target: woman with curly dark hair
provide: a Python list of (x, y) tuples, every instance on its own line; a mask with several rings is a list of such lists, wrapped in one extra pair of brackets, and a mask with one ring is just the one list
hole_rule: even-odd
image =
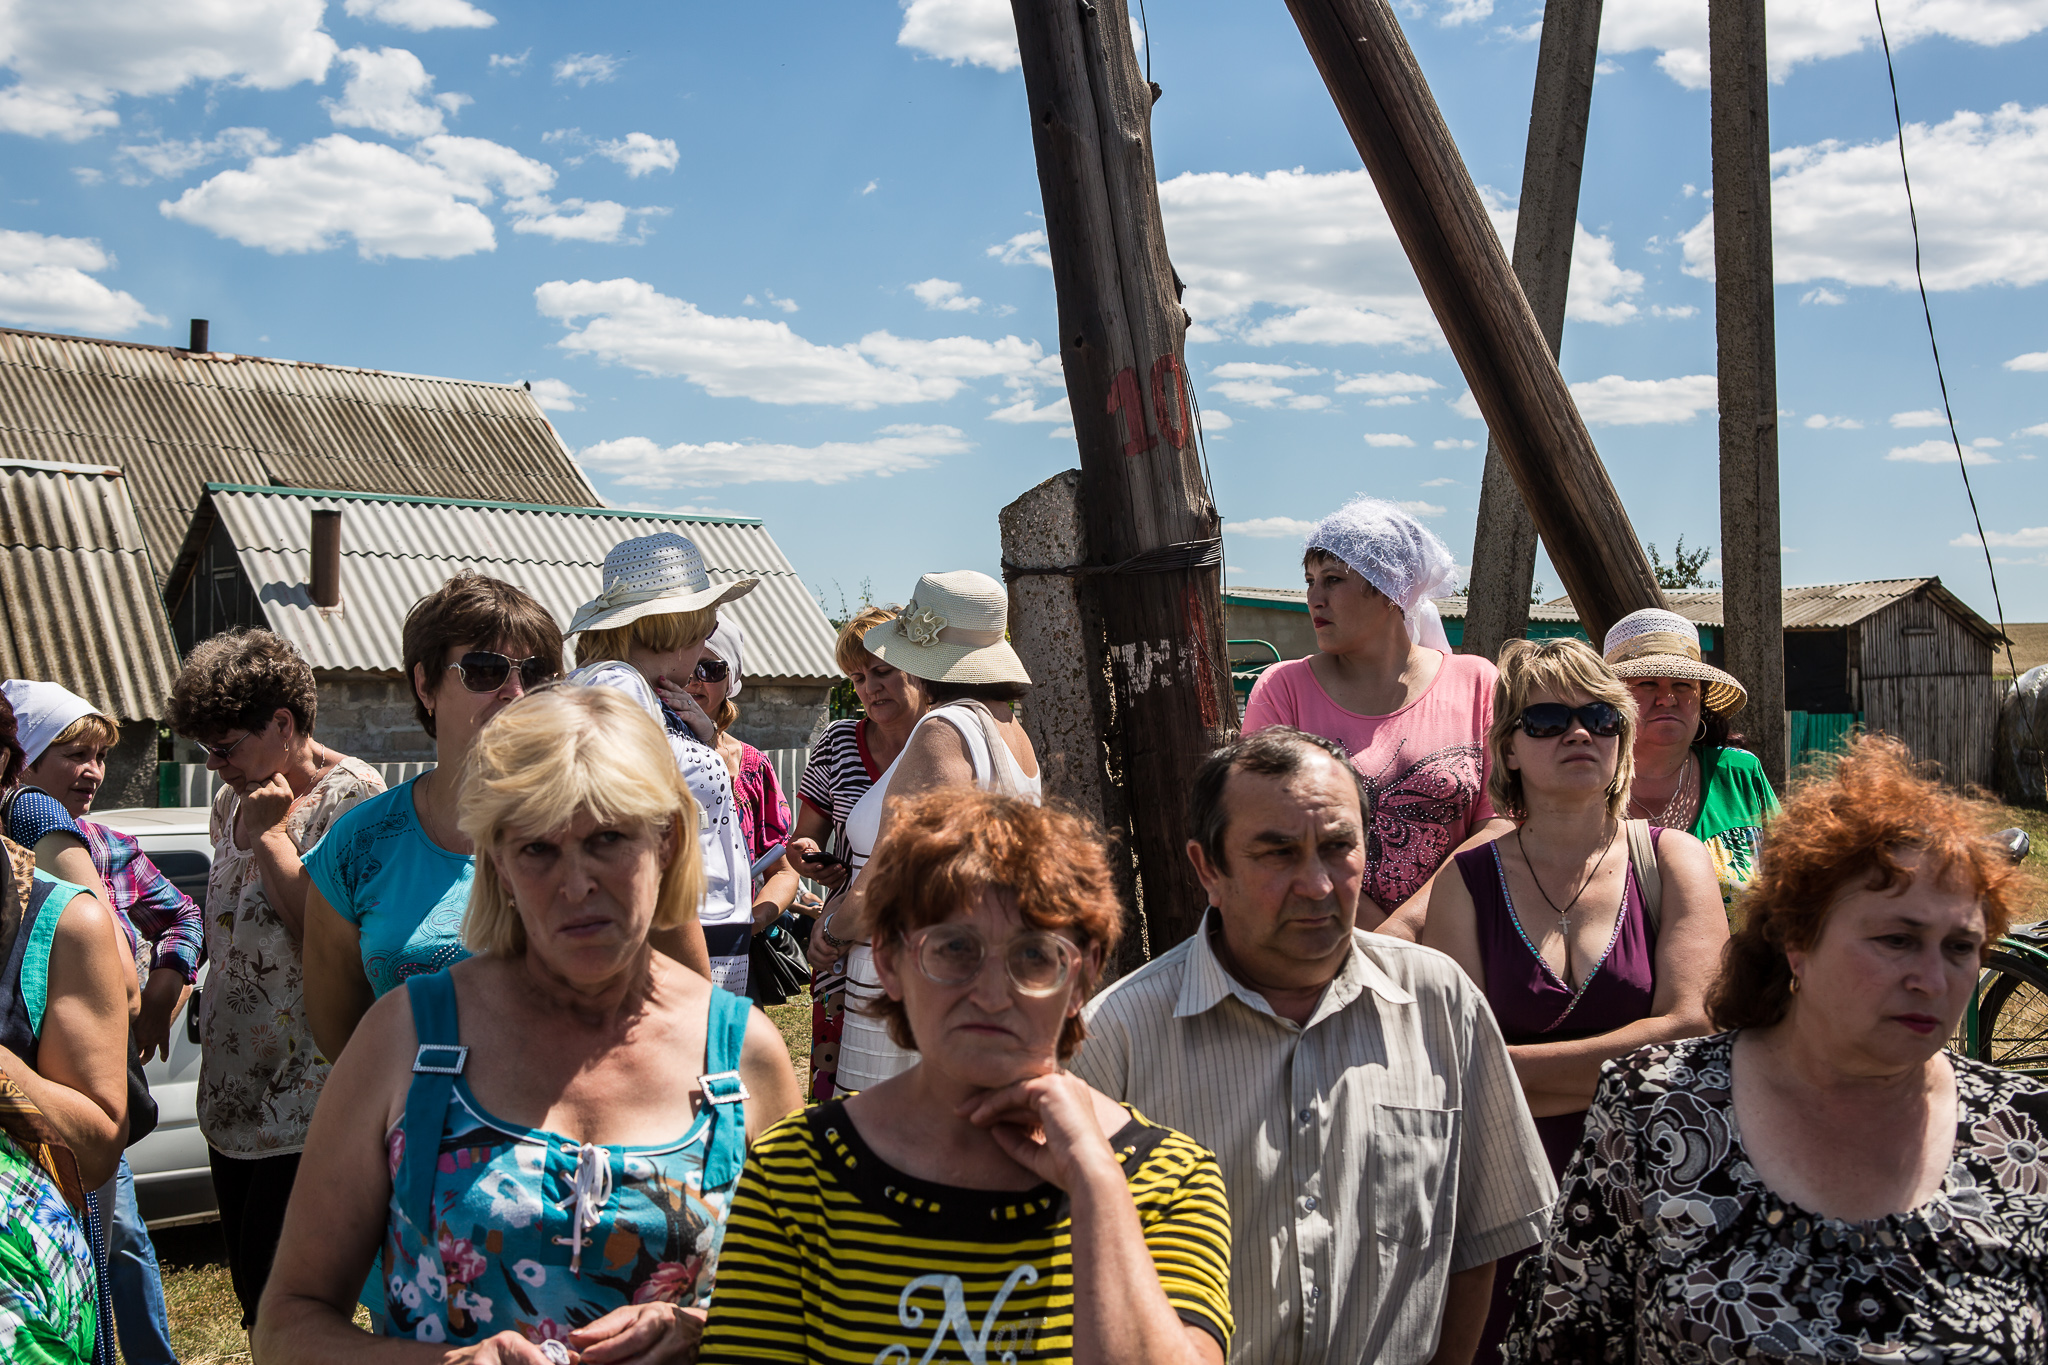
[(1707, 1007), (1721, 1034), (1647, 1047), (1606, 1070), (1541, 1256), (1524, 1263), (1509, 1361), (1962, 1360), (2048, 1362), (2048, 1087), (1943, 1051), (1974, 991), (1986, 946), (2008, 927), (2014, 873), (1984, 808), (1921, 775), (1895, 739), (1861, 741), (1828, 774), (1796, 788), (1773, 825)]
[(311, 878), (302, 859), (343, 812), (385, 788), (377, 770), (314, 739), (318, 699), (311, 669), (292, 644), (263, 629), (214, 636), (193, 648), (172, 687), (168, 717), (173, 730), (207, 749), (207, 766), (223, 778), (209, 821), (214, 848), (206, 902), (205, 947), (213, 969), (200, 1011), (202, 1058), (196, 1110), (209, 1153), (231, 1273), (246, 1327), (253, 1324), (313, 1110), (330, 1068), (309, 1031), (303, 999), (303, 934)]

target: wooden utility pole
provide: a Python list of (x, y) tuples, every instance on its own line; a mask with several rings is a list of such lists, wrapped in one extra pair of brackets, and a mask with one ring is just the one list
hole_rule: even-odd
[(1709, 22), (1716, 320), (1718, 365), (1723, 630), (1722, 665), (1746, 685), (1749, 701), (1740, 723), (1773, 784), (1782, 788), (1787, 778), (1781, 557), (1766, 35), (1764, 0), (1709, 0)]
[[(1602, 9), (1602, 0), (1546, 0), (1512, 257), (1513, 268), (1553, 358), (1560, 354)], [(1461, 652), (1495, 659), (1503, 643), (1525, 635), (1538, 538), (1536, 528), (1497, 442), (1489, 435), (1479, 506)]]
[(1150, 140), (1150, 112), (1157, 95), (1139, 70), (1124, 0), (1013, 0), (1058, 306), (1062, 358), (1079, 449), (1088, 567), (1119, 571), (1081, 575), (1088, 618), (1101, 622), (1100, 656), (1109, 676), (1106, 759), (1110, 781), (1122, 790), (1143, 926), (1154, 953), (1191, 935), (1207, 902), (1185, 853), (1184, 800), (1200, 762), (1237, 723), (1224, 646), (1220, 589), (1220, 522), (1201, 468), (1184, 361), (1186, 321), (1166, 248)]
[(1350, 132), (1478, 406), (1589, 635), (1598, 640), (1613, 622), (1634, 609), (1664, 605), (1656, 580), (1453, 140), (1386, 0), (1288, 0), (1290, 10)]

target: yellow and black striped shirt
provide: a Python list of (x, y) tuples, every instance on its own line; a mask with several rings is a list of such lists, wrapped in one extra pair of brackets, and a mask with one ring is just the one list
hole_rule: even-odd
[[(1050, 1183), (1025, 1192), (974, 1191), (917, 1180), (880, 1162), (847, 1120), (843, 1102), (831, 1102), (785, 1118), (754, 1143), (731, 1205), (699, 1365), (760, 1365), (764, 1362), (835, 1362), (863, 1365), (882, 1360), (1057, 1362), (1071, 1360), (1074, 1307), (1068, 1198)], [(1181, 1133), (1151, 1124), (1131, 1109), (1131, 1121), (1112, 1137), (1160, 1280), (1178, 1316), (1227, 1347), (1232, 1328), (1229, 1298), (1230, 1225), (1226, 1193), (1215, 1156)]]

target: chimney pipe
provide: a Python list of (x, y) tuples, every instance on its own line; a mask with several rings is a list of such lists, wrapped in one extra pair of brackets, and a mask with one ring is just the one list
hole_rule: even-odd
[(208, 319), (190, 319), (190, 330), (188, 352), (196, 354), (205, 354), (209, 352), (209, 324)]
[(341, 535), (342, 513), (341, 509), (315, 509), (311, 515), (311, 598), (316, 607), (330, 609), (341, 606)]

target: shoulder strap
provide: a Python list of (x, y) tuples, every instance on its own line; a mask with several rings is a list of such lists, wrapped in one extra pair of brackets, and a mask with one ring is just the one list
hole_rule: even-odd
[(1634, 871), (1642, 900), (1644, 915), (1651, 938), (1659, 933), (1661, 925), (1661, 874), (1648, 820), (1631, 819), (1625, 823), (1631, 865)]
[(750, 1098), (739, 1069), (744, 1038), (752, 1010), (748, 1000), (714, 986), (707, 1018), (706, 1073), (698, 1078), (706, 1103), (712, 1111), (701, 1187), (707, 1194), (737, 1179), (744, 1162), (746, 1145), (744, 1101)]
[(410, 977), (406, 983), (419, 1044), (401, 1126), (404, 1143), (401, 1167), (397, 1173), (398, 1206), (424, 1240), (434, 1241), (432, 1204), (441, 1133), (456, 1077), (465, 1069), (468, 1047), (460, 1045), (455, 987), (447, 970)]

